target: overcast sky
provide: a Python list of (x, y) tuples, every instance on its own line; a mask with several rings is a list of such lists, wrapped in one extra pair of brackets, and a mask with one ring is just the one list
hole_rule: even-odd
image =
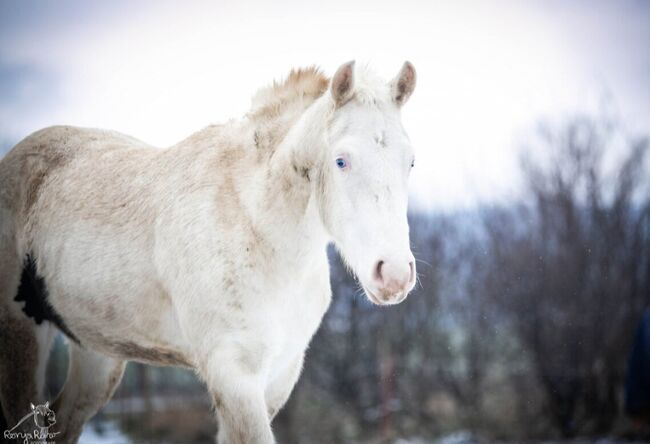
[(56, 123), (116, 129), (159, 146), (168, 146), (206, 125), (245, 114), (254, 90), (286, 75), (291, 67), (318, 64), (329, 74), (350, 58), (369, 63), (387, 79), (395, 75), (405, 59), (411, 60), (418, 71), (418, 87), (402, 116), (414, 146), (418, 163), (411, 179), (415, 206), (453, 208), (508, 195), (516, 188), (517, 148), (543, 118), (558, 121), (580, 111), (597, 112), (604, 107), (623, 121), (631, 133), (650, 133), (650, 4), (649, 0), (585, 1), (423, 1), (403, 0), (396, 2), (335, 0), (323, 1), (193, 2), (24, 0), (0, 2), (0, 150), (6, 149), (34, 130)]

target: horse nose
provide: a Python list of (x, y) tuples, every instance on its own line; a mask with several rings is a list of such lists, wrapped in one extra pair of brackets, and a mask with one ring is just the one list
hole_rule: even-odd
[(374, 269), (373, 278), (373, 282), (381, 297), (387, 301), (394, 298), (401, 298), (413, 287), (415, 279), (415, 266), (414, 261), (392, 261), (382, 259), (377, 262)]

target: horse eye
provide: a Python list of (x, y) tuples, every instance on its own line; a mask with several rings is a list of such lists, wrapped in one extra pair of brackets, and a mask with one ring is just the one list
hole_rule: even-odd
[(411, 163), (411, 168), (413, 168), (415, 163), (415, 162), (413, 159)]
[(347, 163), (345, 159), (341, 157), (337, 157), (335, 161), (337, 166), (339, 169), (343, 169), (347, 167)]

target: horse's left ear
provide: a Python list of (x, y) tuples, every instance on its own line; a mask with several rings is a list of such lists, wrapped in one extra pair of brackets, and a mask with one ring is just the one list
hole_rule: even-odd
[(31, 410), (35, 410), (35, 407), (33, 403), (30, 403)]
[(46, 401), (45, 406), (45, 408), (49, 408), (49, 401)]
[(338, 108), (343, 105), (353, 96), (354, 90), (354, 69), (355, 61), (353, 60), (339, 67), (332, 79), (330, 88), (332, 96)]
[(391, 92), (394, 102), (400, 107), (405, 103), (406, 103), (413, 92), (416, 84), (416, 72), (414, 66), (409, 61), (405, 61), (399, 73), (391, 83)]

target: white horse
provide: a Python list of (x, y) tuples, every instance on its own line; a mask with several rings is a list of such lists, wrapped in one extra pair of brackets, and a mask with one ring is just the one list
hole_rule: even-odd
[(385, 82), (351, 62), (341, 66), (330, 81), (315, 68), (292, 71), (286, 81), (258, 92), (251, 110), (242, 120), (210, 126), (168, 149), (157, 149), (117, 132), (69, 127), (49, 127), (25, 138), (0, 161), (0, 402), (8, 424), (20, 418), (21, 407), (39, 400), (49, 348), (56, 330), (69, 337), (70, 361), (68, 380), (52, 407), (57, 416), (57, 443), (76, 442), (84, 425), (112, 395), (128, 360), (194, 368), (209, 388), (219, 422), (218, 442), (231, 444), (274, 443), (270, 422), (286, 401), (301, 372), (304, 353), (329, 304), (331, 295), (326, 247), (332, 241), (353, 270), (371, 301), (381, 305), (400, 303), (414, 286), (416, 271), (410, 247), (407, 218), (407, 184), (414, 154), (400, 119), (400, 109), (414, 90), (416, 74), (408, 61), (393, 81)]

